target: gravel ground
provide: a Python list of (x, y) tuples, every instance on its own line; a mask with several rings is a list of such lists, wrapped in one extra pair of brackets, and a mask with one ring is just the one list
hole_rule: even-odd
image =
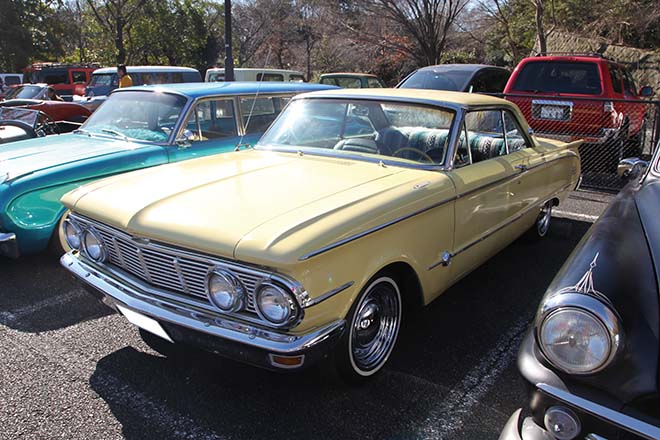
[(386, 369), (374, 380), (361, 388), (349, 388), (326, 375), (322, 366), (294, 374), (272, 373), (199, 352), (184, 360), (167, 359), (147, 348), (136, 329), (84, 291), (59, 265), (56, 259), (47, 255), (0, 261), (0, 439), (111, 439), (115, 438), (234, 439), (278, 439), (282, 438), (363, 439), (495, 439), (512, 411), (526, 402), (526, 393), (514, 363), (518, 345), (548, 282), (612, 196), (579, 191), (557, 210), (549, 237), (536, 245), (517, 241), (411, 318)]

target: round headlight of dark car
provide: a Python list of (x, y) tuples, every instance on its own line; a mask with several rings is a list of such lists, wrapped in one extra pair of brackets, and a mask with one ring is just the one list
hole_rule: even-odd
[(70, 219), (66, 219), (63, 224), (64, 236), (67, 244), (71, 249), (76, 250), (80, 250), (82, 241), (82, 228), (76, 223)]
[(240, 310), (243, 306), (245, 291), (241, 283), (235, 275), (226, 269), (216, 268), (207, 276), (207, 294), (211, 302), (223, 312), (234, 312)]
[(258, 289), (256, 299), (256, 303), (258, 315), (263, 319), (278, 326), (283, 326), (289, 324), (296, 318), (298, 311), (298, 306), (296, 302), (288, 292), (275, 284), (269, 283), (262, 283)]
[(591, 374), (602, 370), (613, 361), (622, 343), (622, 334), (619, 319), (608, 305), (592, 296), (578, 293), (566, 293), (549, 298), (543, 305), (537, 325), (537, 337), (541, 350), (547, 359), (557, 368), (569, 374)]
[(97, 262), (101, 262), (105, 261), (107, 254), (103, 240), (99, 233), (93, 229), (86, 229), (82, 234), (82, 244), (84, 252), (89, 258)]

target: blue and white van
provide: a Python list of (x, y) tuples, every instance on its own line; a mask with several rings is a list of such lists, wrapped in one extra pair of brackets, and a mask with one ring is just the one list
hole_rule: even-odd
[[(134, 86), (157, 84), (187, 83), (194, 82), (202, 82), (201, 76), (198, 70), (186, 67), (162, 66), (127, 66), (127, 74), (131, 77)], [(95, 70), (85, 90), (85, 97), (94, 97), (105, 96), (118, 87), (117, 67), (109, 67)]]

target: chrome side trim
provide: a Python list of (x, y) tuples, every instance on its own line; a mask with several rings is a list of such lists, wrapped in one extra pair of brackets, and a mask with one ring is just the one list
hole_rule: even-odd
[[(443, 253), (440, 260), (434, 263), (427, 268), (427, 270), (431, 270), (441, 265), (446, 268), (451, 261), (452, 258), (467, 250), (486, 239), (520, 219), (535, 209), (539, 209), (538, 205), (532, 205), (503, 224), (500, 225), (487, 232), (479, 238), (465, 245), (452, 253), (446, 252)], [(571, 183), (558, 191), (541, 205), (542, 206), (558, 194), (565, 191), (571, 187)]]
[(604, 406), (544, 383), (539, 383), (535, 386), (544, 393), (555, 399), (572, 406), (595, 417), (610, 423), (624, 430), (649, 440), (660, 439), (660, 428)]
[(309, 297), (301, 307), (306, 308), (314, 306), (353, 286), (355, 281), (350, 281), (317, 297), (312, 299)]
[[(537, 168), (554, 162), (560, 160), (578, 156), (570, 150), (569, 154), (526, 168), (525, 170), (479, 187), (453, 197), (448, 198), (437, 203), (392, 220), (359, 233), (355, 234), (303, 255), (297, 261), (304, 261), (358, 239), (379, 231), (400, 222), (445, 204), (467, 196), (477, 191), (502, 182), (511, 179), (517, 178)], [(551, 198), (571, 187), (571, 183), (555, 193)], [(512, 223), (520, 217), (511, 220)], [(462, 249), (461, 252), (467, 249)], [(452, 256), (457, 254), (455, 252)]]
[(309, 349), (344, 330), (346, 320), (338, 320), (305, 334), (296, 335), (269, 330), (234, 321), (174, 302), (153, 298), (127, 285), (124, 285), (82, 261), (70, 252), (60, 258), (61, 264), (81, 280), (103, 293), (112, 308), (118, 303), (128, 308), (153, 318), (183, 326), (196, 331), (271, 352), (285, 354), (297, 353)]
[(359, 233), (350, 236), (309, 253), (305, 254), (298, 258), (298, 261), (304, 261), (321, 254), (358, 239), (376, 232), (420, 214), (443, 205), (457, 199), (456, 195), (429, 206), (400, 217), (394, 219), (382, 224), (371, 228)]

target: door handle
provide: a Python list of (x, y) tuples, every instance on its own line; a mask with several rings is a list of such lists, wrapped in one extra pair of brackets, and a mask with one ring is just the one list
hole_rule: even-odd
[(520, 164), (515, 166), (516, 169), (520, 170), (520, 172), (524, 172), (528, 170), (528, 166), (523, 164)]

